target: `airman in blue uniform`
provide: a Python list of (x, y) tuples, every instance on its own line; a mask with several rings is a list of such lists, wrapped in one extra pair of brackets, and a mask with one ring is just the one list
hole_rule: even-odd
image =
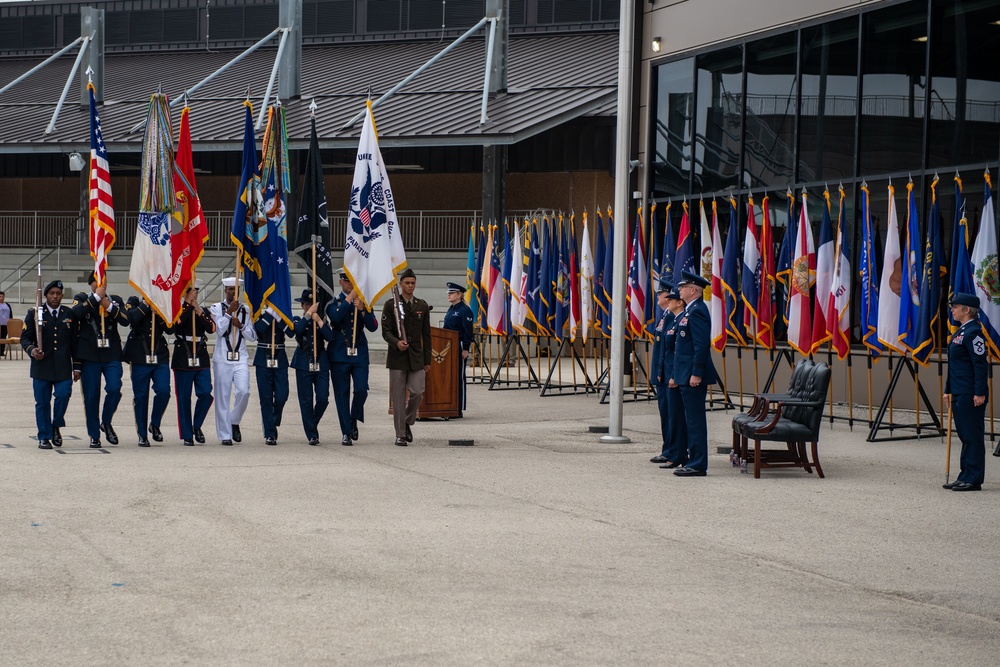
[(288, 360), (284, 345), (287, 329), (283, 321), (272, 308), (268, 307), (254, 323), (254, 327), (257, 333), (257, 346), (252, 364), (255, 369), (256, 382), (261, 408), (263, 431), (266, 445), (277, 446), (277, 428), (281, 423), (283, 409), (289, 395), (288, 370)]
[(688, 463), (683, 467), (674, 470), (674, 475), (684, 477), (706, 476), (707, 472), (708, 455), (706, 401), (708, 386), (716, 382), (717, 377), (710, 353), (711, 320), (709, 310), (703, 300), (703, 289), (709, 285), (706, 279), (684, 270), (679, 287), (679, 293), (686, 303), (684, 310), (677, 316), (672, 377), (667, 383), (679, 388), (688, 443)]
[(320, 444), (318, 428), (319, 423), (329, 404), (329, 395), (330, 387), (329, 372), (330, 366), (326, 346), (333, 338), (332, 330), (320, 314), (311, 289), (306, 289), (296, 301), (302, 305), (303, 317), (294, 317), (294, 327), (293, 332), (296, 342), (296, 347), (290, 365), (295, 369), (297, 392), (304, 431), (310, 445), (316, 446)]
[[(133, 406), (140, 447), (150, 447), (149, 436), (156, 442), (162, 442), (161, 422), (170, 398), (170, 382), (169, 351), (164, 334), (173, 333), (173, 327), (166, 324), (165, 320), (157, 314), (146, 300), (132, 295), (125, 306), (131, 329), (123, 349), (123, 360), (131, 365), (131, 381), (133, 392)], [(151, 383), (154, 395), (151, 414), (149, 410), (149, 396)]]
[(960, 461), (961, 471), (955, 481), (943, 486), (954, 491), (979, 491), (984, 480), (985, 464), (984, 423), (986, 404), (989, 395), (987, 345), (985, 335), (978, 319), (980, 300), (976, 295), (958, 292), (953, 298), (951, 309), (952, 317), (961, 324), (952, 337), (948, 350), (948, 375), (944, 389), (945, 398), (950, 404), (954, 423), (962, 444)]
[[(339, 273), (341, 292), (326, 308), (333, 336), (328, 348), (331, 381), (342, 435), (342, 445), (349, 446), (359, 438), (358, 422), (364, 423), (364, 406), (369, 392), (369, 351), (365, 330), (373, 332), (377, 330), (378, 322), (372, 311), (368, 310), (357, 296), (346, 273)], [(353, 381), (353, 401), (350, 395)]]
[(449, 307), (442, 324), (442, 328), (458, 332), (461, 352), (461, 361), (458, 366), (459, 374), (458, 382), (459, 396), (459, 417), (463, 417), (463, 413), (467, 408), (466, 379), (466, 372), (467, 362), (473, 341), (473, 315), (471, 309), (464, 301), (464, 296), (466, 288), (456, 283), (447, 282)]
[(662, 311), (661, 316), (647, 326), (647, 330), (653, 338), (653, 343), (648, 375), (656, 393), (661, 429), (661, 453), (649, 459), (654, 463), (666, 463), (670, 460), (667, 456), (668, 447), (669, 421), (667, 386), (668, 377), (663, 377), (663, 357), (667, 329), (673, 324), (674, 315), (667, 307), (667, 298), (673, 287), (669, 282), (662, 280), (657, 284), (657, 305)]
[(666, 441), (668, 448), (663, 454), (669, 460), (662, 464), (660, 468), (678, 468), (686, 466), (688, 459), (688, 438), (680, 389), (676, 384), (671, 385), (670, 380), (673, 374), (678, 327), (685, 304), (676, 287), (667, 296), (667, 308), (673, 313), (674, 317), (664, 333), (664, 341), (661, 376), (665, 379), (669, 417), (668, 431)]

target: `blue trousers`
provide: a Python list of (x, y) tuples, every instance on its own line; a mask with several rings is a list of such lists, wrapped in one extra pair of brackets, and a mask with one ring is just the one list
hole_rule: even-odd
[[(123, 370), (121, 361), (100, 362), (92, 361), (83, 361), (81, 371), (81, 390), (83, 394), (87, 431), (90, 438), (101, 438), (100, 423), (111, 424), (115, 413), (122, 397), (122, 380)], [(102, 374), (105, 381), (105, 398), (102, 411), (100, 408), (100, 386)]]
[(296, 369), (296, 382), (298, 398), (304, 431), (308, 439), (319, 439), (318, 425), (329, 404), (329, 395), (330, 387), (328, 370), (312, 372)]
[(668, 449), (662, 454), (672, 462), (682, 465), (686, 465), (688, 458), (688, 433), (684, 414), (684, 405), (679, 387), (673, 387), (666, 390), (669, 407), (669, 423), (667, 441)]
[(953, 394), (951, 398), (952, 411), (957, 433), (962, 444), (960, 459), (961, 472), (955, 480), (971, 484), (982, 484), (984, 480), (985, 468), (985, 460), (984, 423), (986, 407), (988, 400), (978, 407), (973, 406), (973, 394)]
[[(213, 403), (211, 375), (209, 368), (194, 370), (174, 370), (174, 379), (178, 418), (179, 434), (182, 440), (193, 440), (193, 428), (201, 428)], [(192, 415), (192, 386), (197, 399)]]
[(458, 380), (459, 402), (459, 411), (464, 412), (467, 408), (467, 390), (466, 379), (468, 359), (461, 359), (460, 357), (458, 369), (459, 375)]
[(682, 385), (679, 389), (683, 406), (684, 421), (688, 437), (688, 460), (687, 467), (695, 470), (706, 471), (708, 451), (706, 403), (708, 385), (703, 381), (698, 387), (692, 387), (688, 385)]
[(666, 457), (670, 448), (669, 431), (669, 404), (668, 389), (666, 384), (655, 384), (655, 388), (660, 419), (661, 435), (662, 440), (661, 449), (661, 455)]
[(277, 427), (280, 425), (284, 406), (288, 399), (289, 389), (287, 367), (271, 368), (264, 366), (255, 366), (256, 380), (261, 409), (264, 438), (277, 438)]
[[(364, 423), (364, 407), (369, 391), (368, 373), (370, 368), (366, 365), (346, 363), (332, 363), (330, 371), (335, 402), (342, 435), (350, 435), (352, 428), (352, 419)], [(351, 386), (353, 380), (353, 402), (351, 398)]]
[[(32, 380), (35, 405), (36, 424), (39, 440), (52, 439), (54, 428), (61, 428), (65, 426), (65, 415), (72, 393), (73, 382), (69, 379), (55, 382), (36, 379)], [(52, 402), (53, 393), (56, 398)]]
[[(160, 428), (163, 415), (170, 400), (170, 370), (167, 364), (148, 365), (132, 364), (131, 371), (131, 381), (134, 398), (133, 403), (137, 432), (140, 438), (148, 438), (148, 424)], [(150, 385), (152, 385), (154, 396), (151, 416), (149, 412), (149, 401)]]

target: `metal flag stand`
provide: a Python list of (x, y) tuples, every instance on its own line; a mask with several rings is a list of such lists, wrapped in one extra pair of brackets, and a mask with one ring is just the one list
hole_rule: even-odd
[[(890, 382), (868, 434), (867, 442), (875, 442), (899, 440), (905, 439), (940, 438), (945, 436), (945, 430), (942, 426), (937, 413), (919, 381), (913, 360), (909, 357), (903, 356), (898, 364), (893, 370)], [(916, 424), (900, 424), (893, 421), (891, 417), (888, 423), (884, 423), (885, 414), (891, 403), (893, 394), (904, 368), (908, 370), (914, 380), (919, 397), (930, 416), (931, 424), (921, 424), (919, 420), (920, 407), (918, 402), (917, 407), (918, 418)], [(915, 430), (915, 435), (895, 436), (895, 430)], [(890, 435), (886, 437), (878, 437), (879, 431), (888, 430)]]
[[(494, 391), (507, 390), (528, 389), (542, 386), (531, 364), (530, 356), (522, 343), (522, 334), (516, 331), (508, 334), (507, 339), (495, 370), (490, 376), (489, 390)], [(501, 371), (507, 367), (507, 363), (512, 354), (525, 362), (529, 376), (526, 380), (522, 379), (519, 371), (516, 380), (500, 379)]]
[[(563, 352), (567, 345), (568, 337), (564, 336), (556, 353), (550, 362), (549, 369), (545, 382), (541, 384), (540, 396), (572, 395), (598, 393), (598, 387), (590, 378), (585, 365), (576, 351), (575, 343), (570, 343), (569, 347), (571, 364), (575, 364), (574, 369), (574, 380), (572, 384), (552, 383), (553, 372), (560, 366), (560, 361), (563, 356)], [(580, 368), (583, 375), (583, 385), (576, 381), (575, 368)]]

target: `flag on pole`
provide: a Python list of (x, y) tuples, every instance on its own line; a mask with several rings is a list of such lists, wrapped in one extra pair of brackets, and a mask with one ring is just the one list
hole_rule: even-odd
[(901, 306), (901, 277), (902, 273), (897, 215), (894, 197), (894, 189), (891, 183), (888, 187), (889, 199), (888, 228), (884, 252), (879, 294), (877, 334), (882, 345), (891, 350), (898, 352), (903, 351), (899, 341), (898, 328)]
[[(140, 188), (139, 218), (130, 267), (129, 282), (150, 304), (163, 320), (171, 324), (179, 317), (181, 299), (191, 279), (190, 266), (186, 261), (192, 251), (184, 243), (187, 239), (183, 232), (173, 235), (174, 222), (183, 225), (189, 215), (201, 215), (196, 193), (190, 201), (187, 191), (175, 192), (175, 188), (183, 177), (174, 161), (171, 124), (167, 100), (163, 94), (155, 94), (150, 98), (143, 142), (143, 152)], [(95, 241), (94, 230), (100, 231), (100, 201), (91, 199), (91, 242)], [(92, 166), (99, 152), (92, 149), (91, 194), (100, 196), (101, 184), (94, 188), (95, 173), (100, 173), (102, 168)], [(96, 247), (92, 245), (93, 255), (97, 258)], [(187, 269), (186, 281), (183, 275), (186, 265)], [(103, 170), (106, 179), (106, 158)]]
[(804, 191), (799, 209), (800, 216), (797, 223), (794, 261), (790, 274), (790, 282), (788, 330), (787, 336), (789, 345), (802, 354), (807, 356), (811, 348), (812, 337), (811, 306), (811, 290), (815, 283), (816, 257), (812, 232), (807, 210), (807, 196)]
[(315, 117), (311, 117), (310, 141), (306, 164), (300, 208), (293, 241), (293, 258), (312, 276), (315, 251), (315, 270), (316, 292), (313, 297), (319, 305), (319, 312), (325, 312), (325, 304), (335, 295), (332, 256), (330, 246), (331, 238), (321, 160)]
[(583, 341), (587, 341), (593, 321), (593, 300), (595, 268), (593, 255), (591, 251), (587, 212), (583, 213), (583, 225), (581, 247), (580, 276), (580, 308), (581, 312), (580, 323), (580, 330)]
[(664, 234), (662, 244), (662, 254), (660, 266), (660, 278), (672, 284), (676, 284), (674, 277), (674, 265), (676, 254), (676, 247), (672, 227), (671, 216), (670, 216), (672, 204), (668, 202), (665, 212), (665, 217)]
[(760, 250), (760, 240), (757, 230), (753, 197), (748, 196), (747, 232), (744, 243), (741, 273), (741, 298), (743, 306), (743, 325), (746, 332), (748, 341), (756, 340), (759, 336), (761, 330), (758, 325), (759, 318), (757, 310), (760, 297), (762, 278), (762, 262)]
[(923, 273), (923, 258), (921, 253), (918, 216), (914, 192), (914, 185), (911, 180), (907, 186), (907, 219), (904, 252), (901, 263), (901, 299), (898, 329), (898, 339), (901, 347), (913, 353), (918, 345), (918, 322), (920, 306), (921, 280)]
[(877, 256), (874, 225), (871, 212), (870, 195), (867, 184), (863, 182), (861, 203), (862, 211), (862, 243), (860, 265), (861, 289), (861, 337), (871, 356), (877, 359), (882, 351), (882, 346), (878, 339), (877, 331), (879, 302), (879, 294)]
[(567, 236), (568, 226), (564, 225), (563, 217), (561, 213), (557, 230), (558, 239), (557, 244), (557, 251), (558, 255), (554, 289), (555, 299), (555, 336), (557, 340), (562, 340), (568, 324), (571, 330), (570, 304), (570, 290), (571, 284)]
[(502, 287), (499, 295), (502, 302), (501, 309), (503, 313), (501, 320), (501, 325), (497, 330), (503, 335), (510, 333), (510, 305), (511, 283), (513, 268), (513, 259), (514, 255), (512, 243), (512, 237), (510, 233), (510, 226), (505, 219), (504, 230), (504, 236), (502, 248)]
[(688, 205), (685, 201), (683, 204), (683, 213), (680, 223), (676, 247), (676, 251), (673, 274), (675, 281), (685, 271), (696, 274), (699, 274), (693, 253), (693, 241), (689, 213)]
[(500, 254), (503, 243), (499, 234), (499, 229), (497, 225), (491, 225), (488, 242), (488, 263), (484, 263), (484, 269), (482, 283), (485, 287), (488, 299), (487, 318), (488, 331), (493, 334), (503, 334), (502, 324), (503, 320), (505, 296), (503, 286), (502, 264)]
[(525, 270), (527, 275), (526, 318), (535, 324), (535, 332), (539, 335), (545, 335), (545, 329), (542, 324), (543, 318), (541, 311), (541, 300), (540, 267), (541, 259), (539, 243), (539, 226), (537, 217), (532, 219), (530, 226), (527, 225), (526, 246), (527, 250)]
[(741, 347), (746, 344), (746, 332), (743, 326), (743, 318), (739, 313), (740, 296), (739, 292), (738, 269), (741, 259), (739, 255), (739, 224), (736, 200), (730, 196), (730, 224), (723, 257), (721, 261), (722, 267), (722, 288), (725, 301), (726, 323), (727, 335), (733, 337)]
[(360, 138), (348, 216), (349, 222), (345, 247), (345, 270), (365, 306), (371, 310), (377, 300), (394, 285), (398, 271), (406, 267), (405, 252), (394, 201), (388, 177), (378, 144), (378, 138), (370, 99), (367, 103), (364, 123)]
[[(95, 96), (95, 89), (92, 83), (88, 83), (90, 106), (90, 123), (89, 226), (90, 253), (95, 261), (94, 271), (99, 285), (106, 285), (107, 256), (114, 245), (116, 238), (116, 230), (107, 151), (103, 138), (100, 118), (97, 108)], [(169, 153), (166, 157), (165, 171), (170, 169)], [(164, 179), (170, 180), (169, 173)], [(169, 132), (169, 115), (167, 120)]]
[(601, 329), (603, 336), (610, 337), (611, 333), (612, 316), (614, 305), (612, 301), (613, 288), (614, 260), (614, 222), (612, 210), (610, 205), (607, 210), (608, 219), (607, 232), (607, 241), (605, 249), (604, 276), (603, 289), (605, 302), (607, 306), (606, 312), (602, 313)]
[(554, 212), (551, 224), (547, 216), (543, 216), (540, 232), (540, 290), (539, 294), (540, 302), (538, 315), (540, 323), (548, 335), (559, 336), (554, 330), (555, 305), (554, 301), (553, 284), (557, 276), (554, 270), (553, 261), (557, 254), (554, 244), (554, 235), (551, 230), (554, 225)]
[[(710, 286), (705, 288), (703, 298), (708, 302), (711, 297), (711, 283), (714, 264), (712, 254), (714, 242), (712, 234), (712, 227), (709, 223), (705, 211), (703, 198), (699, 201), (700, 217), (700, 233), (699, 238), (700, 248), (699, 255), (700, 261), (699, 272), (701, 276), (708, 282)], [(716, 217), (716, 203), (714, 198), (712, 203), (713, 217), (714, 221)]]
[[(259, 244), (265, 239), (268, 229), (268, 223), (264, 214), (261, 187), (261, 182), (252, 114), (252, 105), (248, 99), (244, 103), (244, 137), (240, 186), (238, 190), (231, 231), (231, 239), (237, 248), (238, 263), (236, 268), (237, 274), (254, 275), (256, 283), (263, 276), (258, 254)], [(255, 304), (251, 302), (252, 310), (259, 306), (260, 300)]]
[(830, 304), (827, 310), (827, 329), (830, 333), (833, 347), (837, 350), (838, 358), (844, 359), (850, 351), (850, 301), (852, 284), (850, 240), (853, 236), (846, 232), (847, 221), (845, 215), (845, 191), (840, 186), (837, 230), (836, 259), (830, 297)]
[(832, 297), (832, 289), (836, 259), (836, 252), (831, 217), (831, 202), (829, 190), (825, 190), (823, 194), (824, 198), (822, 219), (816, 256), (816, 290), (812, 323), (813, 328), (810, 354), (817, 352), (821, 346), (832, 338), (832, 333), (828, 330), (827, 323), (830, 317)]
[(984, 202), (979, 229), (971, 258), (973, 267), (976, 290), (975, 294), (980, 298), (979, 316), (991, 355), (995, 359), (1000, 358), (1000, 335), (997, 330), (1000, 325), (1000, 271), (998, 271), (996, 222), (994, 212), (990, 174), (988, 170), (984, 174)]
[[(951, 253), (949, 269), (949, 291), (947, 297), (949, 305), (957, 292), (974, 293), (975, 288), (972, 279), (971, 261), (969, 257), (969, 246), (970, 242), (968, 226), (965, 221), (965, 202), (962, 190), (962, 181), (957, 172), (954, 178), (955, 186), (955, 205), (951, 243)], [(950, 309), (947, 317), (950, 334), (954, 333), (959, 327), (958, 322), (952, 319)], [(968, 267), (960, 269), (958, 265), (960, 245), (965, 247), (964, 261), (968, 263)], [(960, 281), (956, 279), (960, 272), (962, 277)]]
[(777, 289), (778, 305), (781, 311), (783, 320), (787, 328), (789, 320), (789, 310), (791, 297), (793, 264), (795, 260), (795, 251), (797, 240), (795, 208), (795, 199), (790, 189), (786, 194), (788, 207), (786, 228), (779, 251), (776, 277), (783, 286)]
[(174, 288), (180, 287), (179, 291), (175, 291), (177, 302), (177, 316), (180, 316), (180, 302), (187, 287), (193, 282), (196, 268), (203, 256), (205, 246), (209, 238), (208, 228), (197, 191), (193, 163), (189, 113), (189, 109), (185, 106), (181, 116), (179, 138), (174, 167), (175, 219), (180, 213), (180, 231), (171, 235), (171, 251), (175, 272), (180, 261), (180, 276)]
[(927, 232), (924, 247), (923, 272), (919, 297), (919, 307), (912, 353), (915, 360), (924, 365), (928, 364), (935, 345), (939, 343), (936, 328), (940, 315), (941, 283), (947, 272), (945, 265), (941, 234), (940, 206), (936, 196), (936, 187), (939, 179), (934, 178), (931, 185), (932, 204), (928, 220)]
[(575, 216), (571, 212), (569, 232), (569, 266), (570, 318), (570, 340), (574, 342), (581, 325), (581, 297), (579, 268), (576, 249)]
[(488, 295), (481, 286), (484, 264), (488, 264), (487, 239), (490, 226), (488, 221), (483, 220), (484, 224), (480, 225), (478, 232), (478, 242), (476, 256), (476, 263), (473, 278), (473, 297), (477, 303), (474, 312), (479, 316), (473, 320), (482, 330), (488, 331), (487, 319), (488, 303)]
[(661, 274), (660, 263), (662, 251), (662, 238), (656, 234), (656, 216), (657, 204), (654, 200), (650, 205), (648, 227), (649, 235), (645, 237), (645, 227), (643, 230), (649, 265), (649, 269), (647, 273), (647, 281), (643, 291), (647, 296), (645, 303), (645, 324), (643, 332), (651, 341), (652, 335), (647, 327), (661, 317), (663, 311), (659, 306), (655, 288), (659, 283)]
[(626, 300), (628, 307), (629, 320), (628, 328), (634, 338), (641, 338), (645, 336), (645, 310), (646, 298), (645, 287), (648, 283), (648, 274), (646, 260), (646, 253), (643, 230), (642, 211), (641, 206), (637, 212), (637, 217), (628, 267), (628, 288)]
[[(727, 336), (728, 308), (728, 301), (725, 297), (724, 293), (722, 272), (723, 256), (723, 248), (719, 229), (716, 203), (713, 199), (712, 206), (713, 213), (712, 220), (712, 230), (711, 234), (712, 246), (708, 256), (711, 262), (710, 304), (711, 326), (711, 343), (716, 350), (721, 351), (725, 348)], [(703, 250), (702, 257), (706, 256)]]
[(609, 305), (606, 300), (605, 287), (605, 281), (606, 275), (605, 262), (607, 251), (606, 237), (601, 212), (597, 209), (596, 216), (595, 233), (596, 239), (594, 257), (594, 274), (593, 289), (594, 311), (594, 324), (598, 333), (602, 332), (602, 325), (609, 311)]
[(762, 216), (759, 253), (761, 260), (759, 296), (757, 303), (758, 332), (757, 339), (760, 344), (769, 350), (775, 347), (774, 327), (776, 316), (776, 304), (775, 300), (776, 284), (773, 232), (770, 218), (769, 198), (766, 193), (761, 205)]
[(477, 261), (476, 228), (474, 222), (470, 227), (470, 232), (467, 253), (467, 264), (466, 291), (464, 295), (465, 303), (469, 306), (472, 313), (472, 319), (474, 323), (478, 322), (479, 318), (478, 281), (476, 270)]
[[(511, 267), (509, 283), (510, 292), (509, 301), (509, 318), (513, 333), (523, 331), (526, 312), (525, 300), (526, 284), (526, 275), (524, 271), (524, 264), (525, 256), (522, 236), (520, 228), (515, 220), (511, 251)], [(527, 220), (525, 220), (525, 229), (527, 226)]]

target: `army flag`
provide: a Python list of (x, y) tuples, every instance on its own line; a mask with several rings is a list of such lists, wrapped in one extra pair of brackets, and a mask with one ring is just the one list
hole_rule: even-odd
[(387, 172), (379, 148), (371, 101), (368, 100), (358, 149), (348, 215), (348, 226), (344, 254), (345, 269), (359, 297), (368, 309), (372, 308), (377, 300), (394, 285), (398, 271), (406, 267), (405, 250)]
[(984, 175), (984, 200), (979, 229), (972, 253), (971, 258), (974, 273), (975, 293), (980, 299), (979, 319), (982, 325), (992, 358), (1000, 358), (1000, 335), (997, 330), (1000, 325), (1000, 271), (997, 259), (997, 237), (990, 175), (988, 171)]
[(319, 312), (324, 312), (324, 304), (335, 295), (332, 257), (330, 245), (331, 237), (320, 152), (315, 119), (311, 118), (310, 142), (307, 157), (302, 196), (293, 243), (293, 255), (299, 264), (307, 270), (312, 277), (311, 285), (315, 302), (320, 304)]
[(902, 352), (899, 341), (898, 328), (901, 300), (901, 264), (899, 232), (893, 185), (889, 184), (888, 189), (888, 226), (879, 291), (877, 330), (878, 339), (882, 345), (893, 351)]

